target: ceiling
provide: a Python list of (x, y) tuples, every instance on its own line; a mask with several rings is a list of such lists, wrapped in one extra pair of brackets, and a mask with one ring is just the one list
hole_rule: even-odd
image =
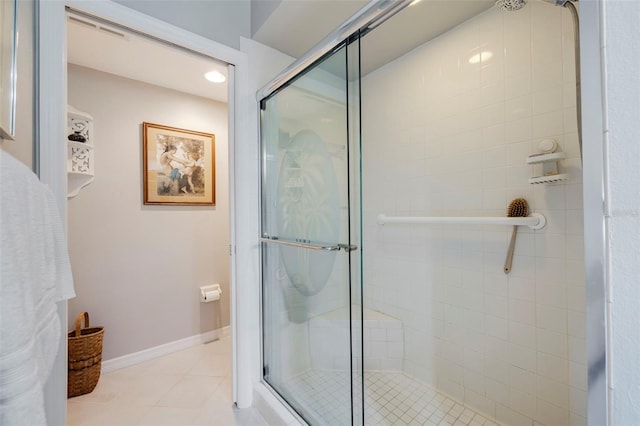
[(130, 33), (124, 30), (79, 16), (69, 14), (67, 22), (67, 62), (74, 64), (194, 95), (227, 103), (228, 83), (212, 83), (203, 78), (206, 72), (215, 70), (227, 77), (227, 64), (195, 53)]
[[(401, 56), (427, 41), (432, 39), (495, 5), (495, 0), (422, 0), (409, 6), (365, 36), (361, 43), (361, 67), (364, 75)], [(300, 57), (361, 8), (369, 2), (365, 0), (313, 0), (309, 1), (291, 0), (282, 0), (272, 14), (254, 35), (253, 39), (295, 57)]]
[[(68, 19), (68, 61), (74, 64), (227, 103), (228, 83), (214, 84), (207, 81), (202, 77), (207, 71), (216, 70), (227, 76), (227, 64), (198, 54), (130, 33), (125, 30), (77, 15), (69, 14)], [(361, 58), (363, 75), (399, 57), (425, 42), (441, 34), (493, 6), (495, 0), (422, 0), (407, 8), (366, 35), (361, 41)], [(294, 57), (300, 57), (366, 4), (369, 0), (282, 0), (254, 35), (253, 39)]]

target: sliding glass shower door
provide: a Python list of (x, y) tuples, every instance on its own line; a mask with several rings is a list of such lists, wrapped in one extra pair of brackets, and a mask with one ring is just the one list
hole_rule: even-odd
[(262, 222), (261, 227), (262, 267), (263, 378), (304, 420), (313, 425), (361, 424), (361, 339), (359, 310), (351, 307), (360, 305), (360, 269), (358, 221), (352, 221), (359, 176), (350, 176), (350, 162), (356, 161), (359, 144), (358, 115), (350, 112), (359, 110), (357, 103), (359, 87), (357, 53), (352, 46), (343, 45), (271, 96), (261, 101)]

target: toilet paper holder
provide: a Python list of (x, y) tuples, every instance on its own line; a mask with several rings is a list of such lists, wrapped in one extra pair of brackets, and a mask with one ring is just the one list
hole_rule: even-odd
[(208, 303), (217, 300), (219, 300), (222, 293), (221, 289), (220, 284), (211, 284), (213, 285), (201, 286), (200, 289), (200, 301), (204, 303)]

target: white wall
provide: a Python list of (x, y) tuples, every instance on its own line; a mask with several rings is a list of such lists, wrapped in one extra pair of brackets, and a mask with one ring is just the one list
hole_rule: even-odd
[(605, 61), (604, 74), (607, 123), (605, 130), (608, 137), (606, 141), (608, 180), (606, 195), (607, 225), (609, 232), (609, 288), (611, 304), (610, 342), (610, 364), (612, 396), (610, 409), (612, 425), (635, 425), (640, 423), (640, 371), (638, 367), (640, 358), (640, 170), (640, 88), (640, 41), (636, 35), (640, 16), (640, 2), (608, 0), (603, 3), (604, 57)]
[[(428, 383), (507, 424), (586, 424), (586, 364), (582, 197), (582, 181), (577, 136), (572, 24), (568, 11), (540, 2), (531, 2), (522, 10), (508, 14), (492, 9), (363, 78), (363, 177), (365, 272), (365, 305), (403, 320), (405, 340), (405, 372)], [(503, 269), (511, 228), (474, 226), (441, 228), (411, 225), (376, 225), (377, 214), (408, 216), (505, 216), (509, 201), (518, 197), (526, 198), (531, 210), (543, 213), (548, 219), (546, 228), (535, 232), (525, 227), (519, 228), (512, 271), (506, 276)], [(537, 167), (526, 165), (525, 157), (536, 152), (538, 142), (549, 137), (556, 139), (569, 158), (561, 162), (562, 171), (571, 174), (566, 184), (532, 186), (527, 179), (540, 173)], [(471, 64), (469, 58), (484, 50), (494, 54), (487, 62)]]
[[(69, 327), (73, 326), (77, 313), (88, 310), (92, 323), (106, 326), (103, 359), (107, 360), (223, 327), (229, 325), (229, 222), (227, 105), (217, 102), (76, 66), (69, 65), (69, 104), (94, 116), (96, 180), (69, 201), (69, 245), (77, 296), (69, 305)], [(172, 206), (144, 206), (142, 198), (142, 142), (141, 125), (143, 121), (216, 134), (216, 207)], [(207, 304), (200, 304), (198, 286), (220, 282), (223, 292), (221, 301)]]

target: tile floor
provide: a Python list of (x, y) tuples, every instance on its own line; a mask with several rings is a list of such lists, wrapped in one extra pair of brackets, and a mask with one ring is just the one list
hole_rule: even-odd
[(266, 422), (254, 408), (240, 410), (233, 407), (231, 392), (231, 338), (225, 337), (216, 341), (194, 347), (130, 367), (103, 374), (93, 392), (68, 400), (68, 426), (160, 426), (164, 425), (183, 426), (193, 425), (224, 426), (267, 426)]
[[(498, 426), (495, 421), (480, 414), (426, 385), (402, 373), (365, 371), (365, 425), (378, 426), (386, 425), (469, 426)], [(294, 378), (289, 384), (290, 394), (295, 395), (311, 421), (318, 424), (337, 425), (343, 424), (350, 419), (350, 395), (349, 386), (350, 374), (342, 372), (310, 370)]]

